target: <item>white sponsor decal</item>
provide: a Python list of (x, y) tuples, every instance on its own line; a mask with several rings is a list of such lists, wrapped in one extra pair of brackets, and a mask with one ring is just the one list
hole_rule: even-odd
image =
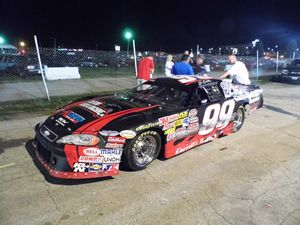
[(103, 131), (99, 131), (99, 135), (100, 134), (103, 136), (115, 136), (119, 135), (119, 132), (115, 131), (107, 130), (101, 130)]
[(114, 143), (108, 143), (104, 146), (107, 148), (123, 148), (124, 144)]
[(88, 162), (93, 163), (101, 163), (103, 159), (103, 157), (89, 156), (80, 156), (79, 158), (79, 162), (85, 162), (90, 163)]
[(127, 139), (131, 139), (135, 137), (136, 136), (136, 132), (129, 130), (124, 130), (120, 132), (120, 136), (126, 138)]
[(196, 116), (197, 114), (197, 109), (191, 109), (189, 112), (189, 117), (192, 118)]
[(122, 153), (122, 149), (101, 149), (100, 152), (100, 154), (104, 156), (107, 155), (121, 155)]
[(81, 104), (80, 105), (80, 106), (89, 110), (93, 112), (99, 116), (102, 117), (106, 115), (106, 111), (103, 109), (88, 103), (83, 103)]
[(87, 148), (83, 150), (84, 154), (88, 156), (95, 156), (100, 155), (100, 149), (96, 148)]
[(89, 100), (91, 101), (87, 101), (89, 102), (87, 103), (97, 106), (102, 104), (103, 103), (95, 100)]
[(120, 155), (105, 155), (105, 157), (103, 159), (103, 163), (120, 163), (121, 157)]

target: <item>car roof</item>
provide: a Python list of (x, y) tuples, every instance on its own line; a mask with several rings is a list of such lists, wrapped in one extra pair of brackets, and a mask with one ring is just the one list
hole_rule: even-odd
[(174, 77), (167, 77), (152, 79), (148, 81), (149, 83), (160, 86), (172, 87), (177, 89), (184, 90), (186, 91), (199, 86), (199, 84), (204, 83), (204, 82), (207, 83), (210, 81), (218, 81), (219, 79), (214, 78), (210, 77), (190, 76), (180, 76), (176, 77), (172, 76)]

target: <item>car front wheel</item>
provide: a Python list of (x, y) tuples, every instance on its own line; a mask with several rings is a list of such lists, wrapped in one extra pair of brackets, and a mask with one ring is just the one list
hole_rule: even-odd
[(137, 136), (130, 142), (129, 142), (125, 148), (124, 155), (123, 153), (124, 158), (124, 162), (127, 167), (132, 170), (141, 170), (146, 168), (152, 161), (156, 159), (159, 153), (161, 146), (161, 138), (158, 132), (150, 130), (142, 133)]

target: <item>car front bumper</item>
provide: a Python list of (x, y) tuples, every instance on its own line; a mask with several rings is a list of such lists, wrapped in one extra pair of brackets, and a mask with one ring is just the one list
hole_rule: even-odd
[(69, 165), (68, 159), (63, 148), (58, 147), (54, 145), (48, 141), (40, 134), (38, 124), (35, 128), (36, 136), (33, 142), (33, 146), (35, 150), (36, 155), (39, 162), (44, 168), (50, 176), (63, 179), (86, 179), (103, 177), (114, 176), (118, 174), (119, 170), (118, 166), (113, 166), (111, 170), (106, 171), (90, 172), (73, 172), (73, 165)]

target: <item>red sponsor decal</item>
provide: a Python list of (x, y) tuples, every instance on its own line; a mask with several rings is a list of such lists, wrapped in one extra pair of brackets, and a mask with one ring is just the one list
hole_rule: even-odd
[(108, 137), (108, 142), (117, 143), (125, 143), (126, 142), (126, 138), (120, 137)]

